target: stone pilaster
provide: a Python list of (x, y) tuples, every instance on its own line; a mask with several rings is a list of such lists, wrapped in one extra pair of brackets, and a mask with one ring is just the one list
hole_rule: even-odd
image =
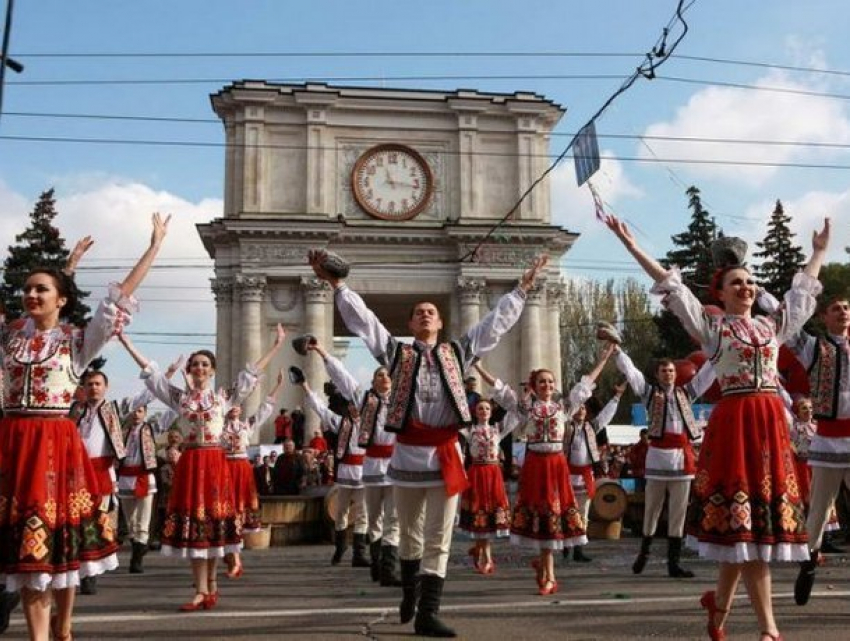
[(210, 284), (215, 298), (216, 312), (216, 356), (218, 365), (217, 376), (222, 380), (232, 380), (234, 373), (232, 369), (233, 363), (231, 351), (231, 310), (233, 298), (233, 281), (228, 278), (213, 278)]
[[(331, 322), (328, 318), (331, 312), (330, 305), (333, 299), (333, 290), (327, 282), (314, 277), (306, 276), (301, 278), (301, 286), (304, 297), (304, 332), (313, 334), (326, 349), (332, 349), (332, 330), (328, 328)], [(308, 355), (304, 362), (304, 372), (308, 383), (312, 389), (320, 393), (327, 377), (324, 365), (319, 358)], [(304, 443), (309, 442), (308, 436), (319, 426), (319, 418), (312, 412), (306, 412)]]
[(477, 279), (460, 276), (457, 282), (457, 290), (460, 313), (460, 330), (463, 334), (480, 321), (480, 315), (482, 294), (486, 292), (486, 282), (482, 279)]
[[(266, 277), (259, 275), (238, 275), (236, 280), (241, 304), (242, 320), (241, 327), (242, 363), (236, 364), (234, 374), (246, 363), (255, 363), (261, 358), (263, 351), (263, 315), (262, 305), (265, 297), (266, 287)], [(253, 394), (245, 401), (243, 410), (246, 416), (254, 413), (259, 405), (260, 394)]]
[(562, 381), (562, 360), (560, 324), (561, 309), (564, 298), (563, 283), (548, 283), (545, 285), (546, 297), (547, 334), (548, 340), (546, 348), (548, 359), (547, 367), (553, 372), (557, 389), (563, 390)]
[(527, 292), (525, 308), (520, 321), (521, 341), (521, 375), (524, 379), (532, 369), (538, 369), (544, 367), (545, 363), (542, 356), (541, 341), (542, 335), (541, 310), (545, 292), (540, 284)]

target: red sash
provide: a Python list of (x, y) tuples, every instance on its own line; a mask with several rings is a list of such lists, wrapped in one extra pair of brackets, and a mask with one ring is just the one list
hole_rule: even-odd
[(447, 497), (463, 492), (469, 485), (461, 458), (457, 452), (456, 445), (458, 441), (458, 426), (452, 426), (436, 428), (410, 418), (406, 423), (403, 431), (397, 434), (397, 442), (406, 445), (435, 447), (438, 458), (440, 462), (442, 476), (445, 483)]
[(349, 465), (356, 466), (362, 466), (364, 459), (364, 455), (359, 455), (347, 454), (339, 463)]
[(840, 419), (829, 419), (819, 418), (817, 421), (817, 435), (830, 438), (850, 437), (850, 418)]
[(662, 439), (652, 441), (649, 446), (661, 449), (682, 449), (684, 456), (684, 472), (688, 475), (696, 474), (696, 460), (693, 448), (687, 434), (683, 433), (679, 434), (665, 433)]
[(110, 474), (110, 470), (113, 466), (114, 459), (110, 456), (98, 457), (90, 459), (97, 478), (97, 491), (100, 497), (106, 497), (112, 495), (114, 491), (114, 483)]
[(139, 465), (134, 466), (126, 465), (119, 468), (119, 476), (126, 477), (136, 477), (133, 494), (137, 498), (142, 498), (147, 497), (150, 489), (149, 478), (149, 472), (143, 466)]
[(392, 455), (394, 447), (393, 445), (371, 445), (366, 450), (366, 456), (373, 458), (390, 458)]
[(591, 465), (578, 465), (570, 464), (569, 466), (570, 474), (582, 475), (588, 496), (591, 500), (595, 495), (595, 481)]

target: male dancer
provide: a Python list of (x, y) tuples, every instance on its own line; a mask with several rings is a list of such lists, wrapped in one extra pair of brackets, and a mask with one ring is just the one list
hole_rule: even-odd
[[(439, 333), (443, 326), (440, 312), (432, 302), (416, 303), (411, 311), (408, 326), (415, 339), (414, 345), (404, 344), (391, 335), (358, 295), (345, 285), (342, 279), (325, 267), (327, 256), (323, 251), (310, 252), (309, 261), (316, 275), (334, 287), (336, 305), (348, 329), (363, 339), (376, 359), (391, 371), (392, 385), (386, 427), (398, 435), (388, 472), (395, 485), (395, 500), (399, 518), (403, 600), (400, 605), (401, 623), (410, 622), (416, 610), (415, 631), (420, 636), (453, 637), (457, 634), (437, 617), (441, 600), (450, 549), (452, 530), (459, 496), (467, 483), (457, 438), (458, 430), (472, 421), (462, 380), (475, 359), (492, 350), (518, 319), (524, 307), (526, 293), (534, 284), (538, 273), (546, 264), (548, 256), (538, 257), (523, 276), (518, 287), (502, 297), (484, 319), (457, 341), (439, 342)], [(417, 612), (417, 582), (420, 589)]]
[(371, 578), (384, 587), (399, 587), (401, 583), (397, 575), (399, 530), (392, 485), (387, 473), (396, 438), (395, 434), (384, 429), (392, 381), (387, 367), (380, 367), (374, 372), (371, 389), (363, 391), (356, 380), (339, 360), (328, 354), (317, 341), (308, 345), (306, 349), (316, 351), (324, 360), (326, 369), (339, 393), (358, 407), (360, 416), (359, 446), (366, 449), (363, 464), (363, 484), (365, 488), (365, 500), (369, 526), (369, 541), (371, 565)]
[(615, 353), (615, 363), (628, 382), (635, 394), (641, 398), (647, 409), (649, 446), (647, 451), (645, 473), (646, 484), (642, 543), (640, 551), (632, 567), (633, 573), (641, 574), (645, 567), (666, 496), (669, 495), (668, 508), (668, 576), (675, 578), (693, 578), (694, 574), (680, 565), (683, 533), (690, 486), (696, 470), (696, 460), (691, 442), (701, 437), (701, 428), (697, 423), (691, 408), (692, 402), (706, 391), (716, 378), (711, 363), (707, 362), (686, 386), (676, 386), (676, 366), (671, 359), (661, 359), (656, 366), (656, 384), (649, 384), (624, 351), (618, 346)]
[(817, 429), (809, 449), (809, 464), (812, 469), (809, 512), (806, 524), (811, 551), (811, 559), (802, 563), (795, 585), (795, 600), (798, 605), (806, 605), (812, 590), (826, 522), (831, 508), (843, 483), (850, 485), (850, 337), (850, 300), (844, 295), (824, 297), (821, 314), (826, 330), (825, 336), (817, 337), (802, 332), (787, 343), (809, 373), (814, 416), (817, 421)]

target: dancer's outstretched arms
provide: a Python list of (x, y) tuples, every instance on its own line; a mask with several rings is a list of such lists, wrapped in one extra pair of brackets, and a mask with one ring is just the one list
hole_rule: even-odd
[(124, 296), (131, 296), (139, 285), (147, 275), (166, 235), (171, 216), (170, 215), (164, 218), (158, 213), (154, 213), (152, 217), (152, 230), (150, 244), (147, 249), (119, 286), (121, 291)]
[(667, 270), (655, 259), (647, 254), (639, 245), (625, 222), (612, 215), (608, 215), (605, 219), (605, 223), (615, 234), (621, 241), (626, 248), (634, 257), (647, 274), (656, 282), (662, 281), (667, 274)]
[(276, 335), (274, 343), (267, 353), (256, 362), (254, 366), (257, 372), (260, 372), (266, 368), (276, 353), (280, 350), (284, 343), (286, 336), (286, 332), (281, 323), (278, 323), (276, 330)]

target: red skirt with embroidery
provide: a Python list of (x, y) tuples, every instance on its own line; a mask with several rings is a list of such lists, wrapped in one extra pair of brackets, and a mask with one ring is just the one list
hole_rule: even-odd
[(496, 464), (472, 464), (467, 471), (469, 486), (463, 493), (460, 500), (459, 528), (474, 538), (481, 539), (508, 536), (510, 532), (510, 507), (504, 484), (501, 465)]
[(562, 452), (548, 453), (535, 452), (528, 449), (520, 475), (518, 497), (513, 512), (511, 524), (511, 543), (528, 545), (537, 549), (558, 549), (586, 544), (585, 526), (572, 490), (567, 462)]
[(687, 533), (698, 540), (701, 555), (728, 562), (807, 559), (804, 498), (799, 485), (782, 402), (776, 394), (762, 393), (723, 397), (712, 412), (700, 451), (688, 514)]
[(247, 458), (228, 458), (227, 462), (232, 480), (234, 496), (234, 504), (241, 531), (256, 531), (261, 528), (259, 499), (252, 467)]
[(24, 581), (23, 585), (39, 589), (74, 587), (81, 578), (98, 574), (117, 566), (115, 533), (105, 512), (100, 511), (101, 497), (97, 494), (98, 480), (74, 422), (66, 418), (7, 416), (0, 420), (0, 574), (13, 575), (28, 573), (43, 575), (36, 581)]
[(241, 544), (241, 534), (234, 503), (234, 495), (230, 471), (223, 449), (219, 447), (190, 448), (183, 452), (175, 468), (174, 477), (161, 538), (163, 555), (190, 558), (212, 558), (239, 551)]

